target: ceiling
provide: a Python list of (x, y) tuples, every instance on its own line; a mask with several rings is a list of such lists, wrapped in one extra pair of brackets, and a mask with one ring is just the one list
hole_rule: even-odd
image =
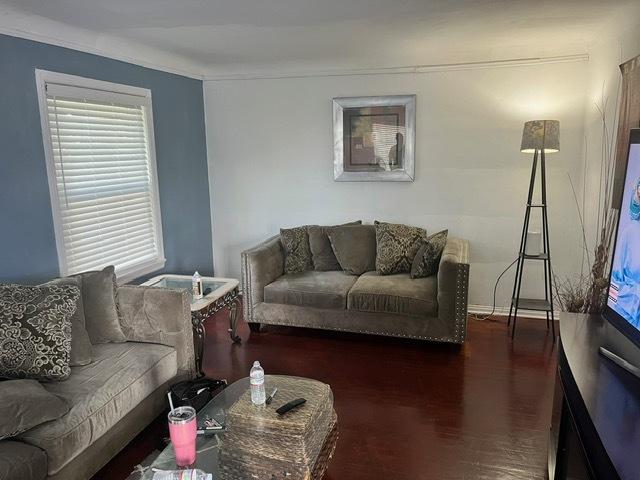
[(288, 72), (312, 72), (462, 63), (582, 54), (607, 21), (636, 0), (279, 0), (0, 0), (0, 12), (3, 16), (0, 32), (29, 32), (64, 41), (67, 35), (75, 44), (91, 43), (86, 47), (106, 51), (120, 49), (126, 58), (148, 57), (153, 64), (173, 64), (198, 76), (215, 76)]

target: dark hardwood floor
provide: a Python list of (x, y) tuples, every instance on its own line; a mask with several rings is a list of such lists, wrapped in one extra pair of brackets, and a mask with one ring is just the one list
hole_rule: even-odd
[[(260, 360), (267, 374), (287, 374), (314, 378), (330, 384), (333, 389), (340, 433), (337, 449), (326, 476), (326, 480), (507, 479), (545, 479), (546, 451), (556, 364), (556, 350), (543, 320), (520, 319), (515, 340), (511, 340), (504, 320), (480, 321), (470, 318), (467, 342), (461, 347), (379, 337), (286, 328), (271, 328), (261, 334), (250, 334), (245, 323), (240, 327), (241, 345), (232, 344), (228, 336), (226, 319), (219, 317), (208, 323), (205, 369), (208, 376), (233, 380), (247, 376), (253, 360)], [(146, 430), (94, 478), (115, 479), (125, 478), (135, 465), (147, 456), (162, 435), (163, 421), (159, 420)]]

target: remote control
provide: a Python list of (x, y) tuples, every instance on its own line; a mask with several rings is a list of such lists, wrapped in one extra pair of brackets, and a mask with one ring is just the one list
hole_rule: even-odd
[(225, 430), (224, 426), (214, 419), (207, 416), (204, 421), (203, 425), (198, 427), (197, 432), (198, 435), (203, 435), (208, 436)]
[(640, 378), (640, 369), (619, 356), (613, 353), (607, 349), (603, 347), (599, 347), (599, 353), (607, 358), (622, 368), (626, 370), (635, 376)]
[(291, 410), (296, 408), (306, 402), (306, 399), (302, 398), (298, 398), (287, 403), (277, 409), (276, 411), (279, 415), (283, 415)]

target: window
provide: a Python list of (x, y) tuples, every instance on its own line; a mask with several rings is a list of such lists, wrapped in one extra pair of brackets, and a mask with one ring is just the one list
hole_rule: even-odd
[(149, 90), (50, 72), (36, 70), (42, 126), (60, 271), (63, 276), (114, 265), (119, 279), (124, 282), (164, 267), (164, 258), (154, 148), (151, 94)]

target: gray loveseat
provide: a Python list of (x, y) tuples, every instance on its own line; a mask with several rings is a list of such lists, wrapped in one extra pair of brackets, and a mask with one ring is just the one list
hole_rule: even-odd
[(66, 401), (70, 408), (67, 414), (55, 420), (36, 426), (13, 439), (0, 441), (0, 478), (36, 480), (44, 479), (77, 480), (90, 478), (166, 408), (166, 394), (169, 384), (194, 375), (195, 371), (189, 295), (186, 291), (125, 285), (118, 287), (118, 302), (121, 327), (127, 341), (123, 343), (109, 343), (93, 345), (93, 360), (91, 364), (71, 368), (71, 376), (65, 381), (41, 383), (45, 389)]
[(242, 253), (242, 274), (244, 317), (253, 331), (258, 331), (261, 325), (283, 325), (411, 338), (461, 344), (466, 338), (467, 302), (469, 267), (469, 246), (466, 240), (449, 238), (442, 254), (437, 275), (413, 280), (408, 273), (382, 276), (373, 271), (356, 276), (340, 271), (310, 271), (284, 275), (284, 252), (280, 237), (277, 235)]

